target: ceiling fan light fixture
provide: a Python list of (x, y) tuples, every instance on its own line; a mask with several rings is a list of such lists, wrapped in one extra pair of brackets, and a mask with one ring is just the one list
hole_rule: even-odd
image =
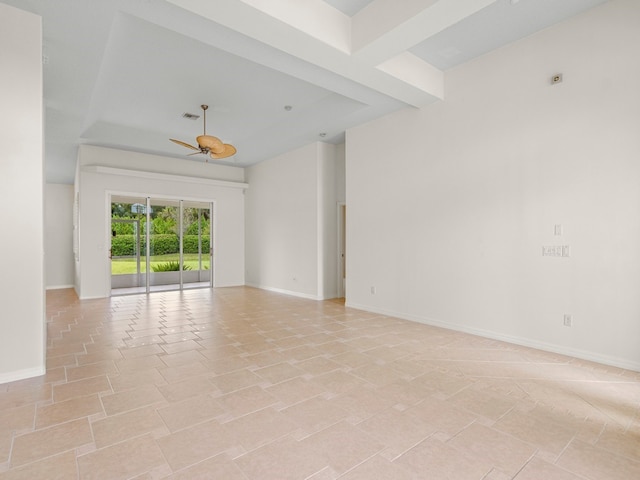
[(210, 157), (214, 159), (221, 159), (229, 157), (233, 155), (237, 152), (236, 148), (232, 145), (228, 144), (224, 144), (223, 149), (221, 152), (210, 152)]
[(196, 147), (176, 139), (169, 139), (173, 142), (190, 149), (198, 151), (198, 152), (190, 155), (194, 155), (198, 153), (208, 155), (214, 159), (219, 159), (228, 157), (234, 155), (236, 152), (236, 148), (229, 144), (224, 144), (219, 138), (206, 134), (206, 111), (209, 107), (206, 105), (201, 105), (203, 112), (203, 134), (195, 138), (196, 139), (198, 147)]
[(218, 138), (213, 136), (207, 135), (201, 135), (196, 138), (197, 142), (201, 149), (204, 148), (214, 151), (218, 152), (224, 150), (224, 145), (222, 141)]

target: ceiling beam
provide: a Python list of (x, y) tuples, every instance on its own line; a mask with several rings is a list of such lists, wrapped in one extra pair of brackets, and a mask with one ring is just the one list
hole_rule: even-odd
[[(314, 21), (319, 24), (322, 18), (332, 18), (335, 13), (322, 7), (317, 9), (313, 8), (324, 2), (302, 2), (311, 9), (300, 8), (295, 16), (292, 12), (284, 13), (283, 6), (284, 0), (273, 0), (276, 7), (266, 8), (264, 4), (272, 2), (261, 2), (257, 0), (168, 0), (166, 1), (213, 22), (217, 23), (274, 48), (400, 101), (408, 105), (420, 107), (439, 99), (442, 88), (441, 81), (438, 85), (412, 84), (394, 76), (392, 68), (386, 71), (355, 57), (345, 50), (344, 28), (338, 29), (339, 39), (328, 40), (322, 37), (321, 28), (314, 29), (315, 34), (311, 35), (304, 30), (306, 23)], [(260, 4), (262, 8), (257, 8), (252, 4)]]
[(375, 0), (356, 15), (352, 21), (352, 54), (359, 59), (371, 65), (378, 65), (410, 49), (418, 44), (493, 3), (498, 0), (404, 0), (400, 3), (396, 0)]

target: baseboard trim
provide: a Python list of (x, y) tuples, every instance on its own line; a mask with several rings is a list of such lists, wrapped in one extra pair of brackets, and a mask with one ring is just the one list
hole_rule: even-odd
[(63, 285), (45, 286), (46, 290), (51, 290), (68, 289), (76, 287), (72, 284), (68, 284), (70, 285)]
[(0, 374), (0, 384), (2, 384), (17, 381), (35, 377), (43, 375), (46, 373), (46, 369), (43, 365), (42, 367), (37, 367), (26, 369)]
[(246, 287), (247, 286), (263, 290), (287, 295), (306, 299), (319, 301), (324, 299), (323, 298), (310, 294), (272, 287), (265, 286), (257, 284), (250, 283), (246, 283)]
[(482, 337), (531, 348), (576, 358), (601, 364), (638, 372), (640, 372), (640, 363), (621, 358), (605, 355), (555, 344), (537, 341), (521, 337), (508, 335), (493, 331), (468, 327), (426, 317), (403, 313), (359, 304), (351, 303), (347, 301), (345, 306), (359, 310), (390, 316), (427, 325), (470, 334)]

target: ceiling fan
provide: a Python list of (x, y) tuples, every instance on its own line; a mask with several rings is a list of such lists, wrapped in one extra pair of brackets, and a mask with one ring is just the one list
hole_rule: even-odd
[(203, 135), (198, 136), (196, 139), (198, 146), (194, 146), (176, 139), (169, 139), (173, 142), (187, 148), (198, 151), (189, 155), (203, 154), (208, 155), (214, 159), (221, 159), (229, 157), (233, 155), (237, 152), (236, 148), (232, 145), (223, 143), (219, 138), (212, 136), (206, 134), (206, 111), (209, 107), (206, 105), (201, 105), (203, 112), (204, 127), (203, 131)]

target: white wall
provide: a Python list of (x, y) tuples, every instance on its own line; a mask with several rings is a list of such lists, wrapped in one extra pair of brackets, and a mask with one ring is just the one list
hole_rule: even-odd
[(45, 246), (45, 262), (46, 288), (49, 289), (74, 287), (73, 235), (73, 207), (74, 189), (73, 185), (57, 184), (46, 183), (45, 188), (44, 218)]
[(246, 280), (248, 285), (315, 299), (330, 298), (337, 296), (336, 250), (337, 246), (336, 216), (337, 188), (338, 177), (345, 174), (339, 170), (339, 147), (318, 142), (287, 153), (246, 169), (246, 179), (250, 186), (246, 195)]
[(40, 17), (0, 3), (0, 123), (0, 221), (3, 226), (2, 249), (2, 264), (3, 272), (0, 276), (0, 302), (2, 309), (0, 316), (0, 383), (44, 374), (45, 362), (43, 207), (42, 63), (41, 58), (42, 30)]
[(108, 255), (110, 240), (110, 215), (109, 194), (139, 195), (143, 197), (170, 198), (215, 202), (213, 244), (215, 249), (214, 286), (218, 287), (244, 285), (244, 191), (245, 187), (243, 169), (170, 158), (91, 146), (81, 146), (79, 153), (79, 257), (76, 263), (77, 279), (76, 289), (80, 298), (96, 298), (110, 296), (110, 277)]
[[(446, 73), (446, 100), (420, 110), (408, 109), (347, 132), (347, 305), (377, 311), (640, 370), (640, 179), (640, 61), (640, 1), (627, 0), (611, 2)], [(571, 245), (571, 258), (542, 257), (542, 245)], [(563, 72), (565, 82), (552, 86), (549, 77)], [(380, 149), (380, 137), (392, 140), (393, 150)], [(563, 314), (573, 314), (574, 327), (563, 327)], [(562, 225), (562, 235), (554, 235), (554, 225)]]

